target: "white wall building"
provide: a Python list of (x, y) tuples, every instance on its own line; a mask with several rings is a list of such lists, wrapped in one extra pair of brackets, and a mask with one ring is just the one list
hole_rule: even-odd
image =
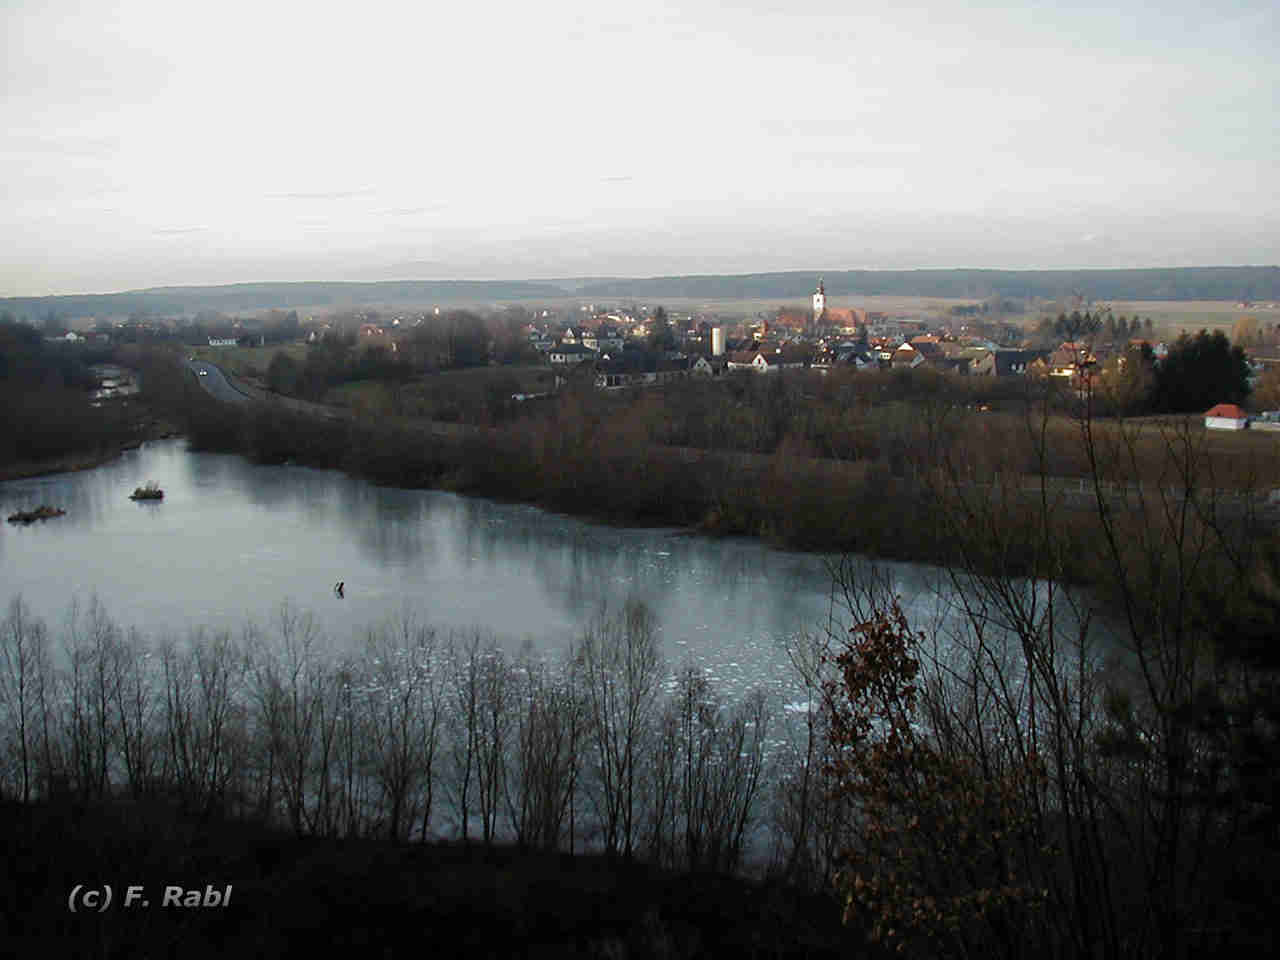
[(1248, 426), (1248, 418), (1246, 413), (1239, 407), (1233, 404), (1218, 404), (1205, 413), (1205, 425), (1206, 429), (1241, 430)]

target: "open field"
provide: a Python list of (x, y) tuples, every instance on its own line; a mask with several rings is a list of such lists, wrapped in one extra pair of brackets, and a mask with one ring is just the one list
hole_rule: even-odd
[(1151, 317), (1155, 328), (1171, 339), (1182, 333), (1194, 333), (1203, 328), (1211, 332), (1220, 330), (1229, 336), (1234, 323), (1242, 316), (1254, 316), (1262, 323), (1280, 321), (1280, 310), (1256, 307), (1244, 308), (1230, 302), (1218, 301), (1116, 301), (1112, 305), (1114, 315)]
[[(1200, 416), (1159, 415), (1119, 421), (1100, 417), (1091, 423), (1102, 463), (1104, 479), (1113, 480), (1124, 474), (1129, 482), (1137, 479), (1158, 486), (1177, 485), (1181, 479), (1170, 472), (1170, 454), (1186, 449), (1203, 453), (1197, 486), (1216, 486), (1233, 491), (1280, 488), (1280, 432), (1207, 430)], [(1046, 438), (1055, 455), (1054, 474), (1064, 477), (1084, 476), (1088, 471), (1088, 459), (1081, 445), (1081, 423), (1068, 416), (1058, 415), (1051, 417), (1046, 427)], [(1006, 429), (1025, 430), (1026, 424), (1013, 414), (994, 414), (1004, 422)]]

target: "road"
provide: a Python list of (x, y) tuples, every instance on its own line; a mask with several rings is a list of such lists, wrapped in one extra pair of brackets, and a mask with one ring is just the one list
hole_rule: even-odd
[[(291, 412), (333, 421), (358, 419), (357, 413), (351, 409), (303, 400), (274, 393), (248, 383), (228, 374), (211, 361), (189, 360), (185, 362), (187, 367), (210, 395), (221, 401), (241, 406), (252, 404), (270, 404)], [(494, 433), (492, 428), (431, 421), (416, 421), (410, 426), (434, 437), (458, 439), (469, 436)], [(201, 370), (207, 371), (203, 376)]]
[(218, 401), (239, 405), (245, 405), (253, 401), (249, 394), (233, 385), (220, 368), (210, 362), (187, 359), (186, 365), (204, 389)]

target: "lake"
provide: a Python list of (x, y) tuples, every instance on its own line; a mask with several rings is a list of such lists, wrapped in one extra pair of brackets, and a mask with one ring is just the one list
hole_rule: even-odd
[[(115, 621), (155, 638), (167, 633), (186, 636), (193, 627), (238, 631), (249, 621), (267, 627), (285, 602), (312, 614), (336, 648), (359, 649), (365, 630), (408, 609), (445, 631), (483, 630), (513, 650), (526, 640), (548, 653), (564, 647), (602, 606), (617, 609), (630, 598), (643, 600), (655, 613), (669, 666), (691, 661), (704, 667), (732, 694), (761, 682), (774, 683), (790, 669), (781, 639), (823, 629), (831, 612), (831, 578), (827, 557), (777, 550), (748, 539), (710, 539), (670, 529), (623, 529), (598, 525), (534, 508), (432, 491), (379, 488), (334, 471), (252, 465), (238, 456), (189, 452), (181, 439), (150, 443), (96, 470), (0, 483), (0, 507), (5, 515), (45, 503), (67, 510), (66, 516), (24, 527), (6, 523), (0, 535), (0, 580), (5, 604), (17, 594), (55, 629), (73, 600), (84, 606), (96, 593)], [(931, 609), (938, 572), (922, 565), (887, 564), (910, 609), (922, 615)], [(166, 491), (162, 502), (132, 502), (129, 493), (152, 480)], [(332, 589), (338, 580), (346, 582), (342, 599)]]

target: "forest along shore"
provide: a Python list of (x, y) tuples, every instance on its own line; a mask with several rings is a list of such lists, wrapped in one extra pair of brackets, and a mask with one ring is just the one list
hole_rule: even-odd
[(121, 441), (111, 446), (78, 453), (71, 453), (51, 459), (29, 462), (10, 463), (0, 465), (0, 482), (94, 469), (112, 461), (129, 451), (137, 449), (144, 443), (155, 440), (170, 439), (180, 435), (178, 428), (170, 422), (149, 419), (138, 426), (138, 437)]
[[(258, 463), (287, 463), (343, 470), (383, 486), (434, 488), (521, 502), (617, 525), (675, 525), (710, 534), (757, 536), (777, 546), (809, 551), (871, 553), (888, 559), (946, 564), (975, 547), (1000, 569), (1025, 572), (1034, 564), (1043, 510), (1071, 545), (1053, 578), (1087, 583), (1106, 576), (1097, 566), (1101, 540), (1099, 502), (1124, 520), (1186, 500), (1187, 490), (1150, 483), (1167, 454), (1157, 428), (1146, 426), (1132, 458), (1124, 459), (1123, 428), (1101, 420), (1092, 426), (1097, 476), (1081, 446), (1079, 424), (1059, 418), (1041, 452), (1026, 448), (1027, 431), (1012, 414), (969, 417), (930, 437), (926, 408), (916, 417), (903, 410), (871, 411), (850, 421), (863, 435), (849, 441), (862, 457), (822, 457), (784, 442), (771, 452), (662, 444), (624, 418), (589, 408), (594, 398), (565, 395), (551, 414), (518, 418), (492, 426), (398, 417), (315, 417), (268, 402), (233, 411), (199, 396), (187, 400), (187, 434), (194, 450), (240, 453)], [(1267, 493), (1238, 489), (1227, 497), (1211, 485), (1225, 474), (1205, 466), (1211, 450), (1189, 465), (1192, 497), (1212, 504), (1214, 511), (1241, 528), (1256, 524)], [(1000, 459), (1017, 460), (1014, 470), (1000, 468)]]

